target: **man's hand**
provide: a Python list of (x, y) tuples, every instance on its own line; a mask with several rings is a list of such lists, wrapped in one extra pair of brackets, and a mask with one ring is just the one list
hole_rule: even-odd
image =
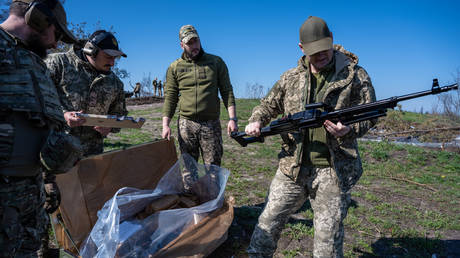
[(64, 117), (67, 123), (70, 127), (77, 127), (83, 125), (83, 124), (85, 121), (85, 119), (77, 116), (76, 113), (81, 113), (82, 111), (77, 112), (75, 111), (64, 112)]
[(112, 128), (107, 127), (95, 126), (94, 125), (93, 129), (100, 133), (103, 137), (107, 136), (110, 132)]
[(237, 121), (232, 120), (229, 120), (227, 127), (227, 133), (229, 137), (231, 134), (231, 132), (235, 132), (238, 131), (238, 126), (236, 122)]
[(253, 122), (249, 124), (245, 127), (245, 133), (250, 136), (260, 136), (261, 123), (259, 122)]
[(166, 138), (166, 139), (170, 140), (171, 131), (171, 127), (170, 129), (169, 125), (171, 121), (171, 118), (170, 118), (166, 116), (162, 118), (162, 138)]
[(162, 138), (166, 138), (166, 139), (170, 140), (171, 131), (170, 127), (166, 125), (167, 126), (163, 125), (162, 134)]
[(340, 122), (339, 122), (336, 124), (328, 120), (326, 120), (323, 124), (326, 130), (337, 138), (345, 135), (350, 132), (351, 128), (348, 126), (344, 125)]
[(57, 210), (61, 202), (61, 197), (59, 189), (56, 182), (56, 178), (54, 174), (51, 174), (47, 172), (43, 172), (42, 174), (44, 179), (44, 183), (46, 196), (46, 200), (44, 206), (46, 212), (50, 214)]

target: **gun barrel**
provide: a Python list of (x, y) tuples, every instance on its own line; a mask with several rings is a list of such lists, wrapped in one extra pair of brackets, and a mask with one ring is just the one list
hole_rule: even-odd
[(399, 101), (403, 101), (411, 99), (429, 95), (434, 95), (438, 94), (452, 90), (458, 89), (458, 84), (456, 83), (453, 84), (441, 87), (437, 86), (432, 86), (434, 87), (430, 90), (418, 92), (416, 93), (408, 94), (401, 96), (397, 97), (398, 102)]
[(423, 91), (405, 95), (392, 97), (369, 103), (359, 105), (334, 111), (327, 113), (327, 112), (323, 114), (325, 119), (331, 119), (355, 115), (353, 114), (369, 112), (381, 109), (395, 108), (398, 102), (421, 97), (429, 95), (434, 95), (452, 90), (458, 89), (458, 84), (456, 83), (451, 85), (440, 87), (433, 87), (431, 90)]

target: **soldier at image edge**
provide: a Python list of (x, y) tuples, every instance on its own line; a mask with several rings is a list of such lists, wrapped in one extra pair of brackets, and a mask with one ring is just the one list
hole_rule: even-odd
[[(238, 131), (234, 96), (226, 64), (220, 57), (204, 52), (196, 29), (191, 24), (180, 27), (179, 35), (180, 45), (183, 50), (181, 57), (171, 63), (167, 71), (164, 102), (163, 108), (162, 137), (169, 139), (171, 134), (170, 122), (175, 112), (176, 107), (179, 102), (178, 135), (179, 146), (181, 153), (186, 153), (190, 155), (197, 161), (201, 152), (204, 163), (220, 166), (223, 153), (220, 119), (220, 105), (219, 92), (227, 109), (230, 120), (227, 125), (227, 133)], [(183, 173), (183, 180), (186, 188), (190, 185), (188, 180), (194, 176)]]
[(137, 81), (135, 88), (134, 87), (134, 92), (135, 98), (141, 97), (140, 96), (140, 92), (141, 84), (138, 82)]
[(159, 80), (158, 85), (158, 95), (159, 97), (163, 97), (163, 89), (164, 85), (161, 80)]
[(63, 106), (64, 117), (70, 129), (70, 134), (79, 138), (83, 146), (85, 156), (94, 155), (99, 154), (103, 152), (103, 140), (110, 133), (117, 133), (121, 130), (118, 128), (109, 128), (98, 126), (90, 127), (81, 125), (86, 121), (75, 114), (79, 112), (89, 114), (125, 116), (128, 113), (126, 107), (122, 81), (118, 77), (111, 69), (115, 65), (115, 61), (121, 57), (128, 57), (119, 49), (118, 42), (112, 33), (104, 30), (98, 30), (93, 33), (86, 42), (83, 49), (75, 45), (68, 51), (63, 53), (50, 54), (45, 61), (58, 92), (60, 100)]
[(158, 85), (158, 81), (156, 77), (152, 82), (152, 84), (154, 92), (154, 96), (157, 96)]
[(30, 257), (47, 256), (40, 251), (42, 237), (48, 235), (49, 218), (47, 214), (56, 210), (59, 204), (59, 193), (53, 173), (65, 173), (81, 158), (82, 150), (78, 139), (63, 132), (65, 123), (58, 95), (42, 59), (47, 56), (47, 49), (57, 48), (57, 42), (61, 40), (67, 43), (73, 43), (77, 40), (67, 28), (66, 12), (58, 0), (13, 0), (9, 8), (9, 16), (0, 26), (0, 65), (2, 69), (0, 91), (0, 218), (0, 257)]
[[(344, 221), (351, 201), (351, 189), (357, 182), (363, 171), (356, 139), (362, 136), (376, 123), (376, 119), (369, 121), (363, 121), (347, 126), (340, 123), (335, 124), (328, 120), (324, 122), (323, 127), (314, 129), (305, 129), (300, 132), (281, 134), (283, 142), (279, 158), (279, 166), (269, 188), (269, 192), (264, 209), (253, 232), (248, 250), (249, 257), (272, 257), (276, 250), (281, 231), (291, 215), (299, 209), (308, 198), (314, 213), (314, 240), (313, 257), (343, 257)], [(258, 106), (254, 108), (245, 131), (248, 135), (256, 136), (260, 135), (260, 129), (281, 114), (292, 114), (304, 110), (305, 105), (311, 103), (324, 102), (336, 110), (375, 101), (375, 92), (367, 72), (358, 65), (358, 57), (347, 51), (340, 45), (333, 45), (333, 36), (324, 20), (311, 16), (300, 27), (300, 41), (299, 46), (304, 55), (298, 62), (298, 66), (285, 72)]]

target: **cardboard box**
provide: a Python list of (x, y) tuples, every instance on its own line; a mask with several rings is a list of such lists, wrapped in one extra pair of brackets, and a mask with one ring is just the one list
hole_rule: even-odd
[[(164, 140), (138, 145), (126, 149), (106, 153), (90, 157), (82, 160), (66, 174), (57, 175), (57, 182), (61, 192), (62, 202), (59, 210), (53, 216), (52, 222), (55, 229), (57, 239), (60, 246), (76, 255), (79, 253), (74, 249), (74, 244), (79, 248), (87, 237), (97, 220), (97, 212), (115, 193), (119, 189), (123, 187), (132, 187), (140, 189), (153, 189), (162, 177), (177, 160), (177, 156), (173, 138), (171, 141)], [(203, 257), (207, 255), (224, 242), (227, 236), (227, 231), (233, 219), (233, 202), (226, 201), (222, 208), (217, 210), (197, 224), (187, 229), (179, 236), (158, 252), (155, 256), (162, 257)], [(59, 223), (58, 217), (61, 217), (65, 228)]]

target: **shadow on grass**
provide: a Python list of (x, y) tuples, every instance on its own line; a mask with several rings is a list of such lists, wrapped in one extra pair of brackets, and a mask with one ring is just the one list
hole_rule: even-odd
[(121, 149), (125, 149), (131, 146), (133, 146), (133, 144), (124, 143), (120, 142), (115, 142), (117, 143), (104, 143), (104, 149), (115, 150)]
[[(252, 233), (260, 215), (262, 213), (265, 203), (260, 203), (250, 206), (242, 206), (234, 208), (234, 220), (232, 226), (237, 226), (238, 230), (244, 230), (245, 233), (249, 235), (249, 238)], [(309, 226), (313, 226), (313, 220), (304, 218), (301, 216), (296, 216), (296, 214), (312, 209), (311, 206), (310, 201), (307, 200), (297, 212), (291, 216), (288, 222), (289, 223), (301, 222)], [(350, 207), (357, 207), (357, 201), (351, 200)], [(230, 228), (230, 233), (232, 233), (232, 228)]]
[(403, 238), (381, 238), (379, 239), (371, 245), (372, 253), (365, 252), (356, 248), (354, 251), (362, 254), (358, 257), (364, 258), (369, 257), (449, 257), (460, 257), (460, 240), (441, 240), (422, 238), (414, 238), (407, 237)]
[(217, 257), (221, 258), (226, 257), (247, 257), (245, 251), (248, 245), (253, 231), (259, 217), (263, 209), (265, 203), (260, 203), (250, 206), (246, 206), (234, 207), (234, 218), (228, 232), (228, 237), (226, 241), (212, 253), (207, 257)]
[[(259, 217), (263, 210), (265, 203), (258, 203), (257, 205), (234, 207), (234, 219), (229, 229), (227, 240), (211, 254), (207, 257), (220, 257), (218, 258), (227, 257), (247, 257), (246, 250), (249, 244), (251, 236)], [(307, 200), (297, 212), (289, 219), (288, 223), (302, 223), (310, 227), (313, 227), (313, 221), (304, 217), (295, 215), (311, 209), (311, 203)], [(358, 206), (356, 201), (352, 200), (351, 207), (356, 207)]]

